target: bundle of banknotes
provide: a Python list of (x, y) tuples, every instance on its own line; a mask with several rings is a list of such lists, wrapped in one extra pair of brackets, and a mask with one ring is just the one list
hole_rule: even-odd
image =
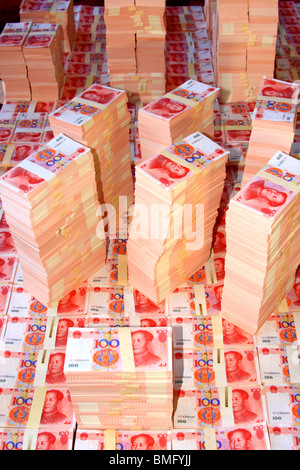
[(7, 23), (4, 27), (0, 35), (0, 50), (1, 76), (4, 92), (5, 99), (9, 101), (11, 99), (27, 100), (31, 101), (31, 93), (30, 84), (27, 71), (26, 63), (23, 51), (23, 46), (30, 30), (32, 23), (30, 22), (24, 22), (22, 23)]
[(170, 429), (172, 425), (173, 402), (172, 347), (172, 336), (170, 327), (160, 328), (146, 328), (69, 328), (64, 369), (67, 385), (71, 396), (77, 424), (84, 429)]
[(45, 306), (55, 306), (61, 298), (105, 263), (106, 253), (105, 238), (98, 237), (97, 226), (101, 225), (104, 233), (103, 223), (98, 210), (99, 203), (95, 180), (93, 156), (90, 149), (60, 133), (59, 135), (4, 174), (1, 178), (1, 199), (5, 208), (5, 213), (21, 262), (25, 288), (38, 298)]
[(138, 119), (139, 137), (142, 159), (144, 160), (154, 156), (173, 143), (180, 140), (194, 132), (198, 131), (212, 138), (214, 133), (213, 122), (214, 124), (213, 102), (217, 98), (219, 89), (210, 86), (193, 80), (189, 80), (177, 88), (164, 95), (160, 98), (139, 109), (138, 114)]
[(34, 101), (57, 101), (60, 97), (64, 80), (63, 57), (63, 47), (62, 49), (63, 40), (61, 27), (59, 24), (47, 23), (33, 23), (30, 31), (23, 46), (23, 52), (27, 68), (28, 77), (31, 89), (31, 99)]
[[(129, 283), (142, 292), (155, 303), (160, 303), (182, 284), (196, 271), (198, 266), (206, 263), (210, 257), (213, 230), (222, 193), (226, 171), (226, 161), (229, 152), (199, 132), (188, 136), (178, 143), (172, 145), (153, 157), (136, 166), (135, 201), (136, 208), (133, 217), (127, 248), (129, 276)], [(142, 249), (144, 254), (142, 261), (139, 254)], [(191, 209), (188, 216), (187, 207)]]
[(280, 80), (264, 77), (261, 84), (256, 103), (252, 116), (252, 130), (248, 148), (242, 182), (243, 186), (249, 182), (279, 149), (284, 152), (290, 154), (292, 143), (294, 139), (297, 117), (297, 111), (299, 92), (299, 84), (286, 82)]
[(61, 25), (62, 31), (62, 43), (64, 51), (69, 52), (72, 50), (76, 34), (74, 14), (74, 4), (73, 0), (55, 1), (31, 0), (22, 0), (19, 10), (20, 21), (31, 21), (37, 23), (49, 23)]
[(27, 100), (53, 102), (59, 100), (62, 92), (64, 80), (64, 74), (63, 63), (64, 59), (62, 31), (60, 24), (46, 23), (35, 23), (29, 21), (18, 23), (7, 23), (4, 28), (0, 36), (0, 59), (5, 69), (2, 75), (5, 99), (6, 101)]

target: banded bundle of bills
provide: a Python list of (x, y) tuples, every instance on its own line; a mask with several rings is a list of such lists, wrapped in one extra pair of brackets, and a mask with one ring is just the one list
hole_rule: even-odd
[(245, 185), (239, 193), (231, 199), (226, 216), (226, 233), (227, 249), (225, 263), (225, 276), (221, 310), (222, 316), (251, 334), (255, 333), (263, 324), (284, 298), (293, 285), (295, 273), (299, 263), (299, 253), (298, 249), (300, 240), (299, 219), (299, 186), (300, 162), (293, 157), (278, 151), (263, 169)]
[(235, 387), (217, 387), (213, 388), (203, 386), (203, 389), (191, 390), (186, 390), (184, 387), (180, 390), (175, 391), (174, 396), (175, 407), (174, 418), (174, 428), (183, 429), (197, 429), (205, 427), (223, 427), (241, 425), (251, 425), (255, 423), (260, 423), (268, 421), (266, 395), (263, 387), (252, 387), (241, 384)]
[(0, 53), (1, 75), (5, 98), (6, 101), (26, 100), (31, 101), (31, 92), (26, 63), (23, 51), (23, 46), (31, 27), (32, 23), (28, 20), (27, 22), (15, 23), (7, 23), (4, 27), (2, 32), (0, 35)]
[(140, 450), (172, 450), (171, 439), (171, 430), (143, 430), (139, 431), (113, 430), (99, 430), (83, 429), (81, 428), (76, 430), (76, 436), (74, 446), (74, 450), (115, 450), (119, 451), (126, 450), (131, 450), (135, 451)]
[(277, 425), (271, 426), (268, 425), (268, 429), (271, 446), (272, 450), (278, 450), (276, 451), (285, 450), (300, 450), (300, 443), (299, 439), (300, 429), (298, 425), (293, 427), (289, 426), (281, 426)]
[(7, 219), (21, 263), (25, 289), (46, 306), (57, 306), (59, 300), (71, 291), (105, 264), (106, 251), (103, 222), (97, 213), (99, 205), (95, 182), (93, 156), (90, 149), (62, 134), (60, 134), (3, 175), (0, 182), (1, 197)]
[(67, 386), (70, 392), (78, 426), (84, 429), (172, 429), (173, 402), (172, 367), (172, 331), (170, 327), (160, 328), (130, 328), (69, 328), (64, 370), (67, 381)]
[(168, 146), (194, 132), (198, 131), (213, 139), (214, 132), (214, 122), (213, 103), (218, 94), (219, 89), (210, 86), (193, 80), (189, 80), (167, 94), (160, 98), (139, 109), (138, 116), (138, 123), (139, 135), (142, 158), (144, 160), (152, 157)]
[(265, 422), (251, 425), (240, 425), (229, 427), (206, 428), (204, 429), (192, 429), (180, 431), (178, 430), (172, 430), (172, 449), (177, 451), (196, 450), (271, 450), (268, 429)]
[(127, 96), (125, 91), (101, 85), (94, 84), (67, 103), (50, 114), (49, 119), (54, 135), (58, 135), (61, 132), (73, 139), (91, 148), (94, 156), (94, 171), (100, 204), (112, 205), (116, 212), (116, 224), (119, 224), (119, 196), (126, 196), (127, 200), (126, 210), (133, 202), (133, 184), (131, 168), (131, 154), (129, 136), (129, 125), (131, 118), (127, 106)]
[(63, 38), (62, 41), (63, 48), (65, 52), (70, 52), (73, 47), (76, 32), (75, 28), (73, 0), (60, 1), (52, 0), (22, 0), (20, 7), (19, 13), (21, 21), (32, 21), (38, 23), (52, 23), (61, 25)]
[(62, 33), (60, 25), (48, 23), (34, 23), (29, 33), (23, 46), (23, 51), (28, 71), (28, 76), (30, 83), (32, 100), (37, 101), (57, 101), (60, 97), (64, 79), (63, 57), (62, 40)]
[(62, 431), (74, 431), (76, 425), (74, 412), (71, 401), (69, 399), (67, 387), (56, 387), (54, 388), (50, 387), (29, 387), (17, 389), (3, 389), (1, 397), (1, 405), (0, 403), (1, 415), (0, 420), (1, 428), (22, 429), (26, 432), (29, 429), (48, 431), (60, 429)]
[(54, 429), (45, 430), (41, 428), (35, 429), (31, 429), (13, 428), (5, 427), (0, 430), (0, 445), (2, 450), (58, 450), (73, 450), (73, 441), (75, 433), (72, 429), (63, 431), (58, 428)]
[[(259, 364), (261, 373), (261, 380), (265, 388), (269, 386), (273, 392), (273, 386), (284, 389), (278, 386), (295, 386), (296, 390), (299, 385), (300, 377), (300, 347), (296, 343), (291, 345), (267, 347), (258, 347)], [(294, 392), (285, 393), (286, 391), (279, 394), (281, 398), (283, 407), (284, 408), (283, 402), (289, 400), (289, 395), (294, 395)], [(284, 411), (288, 420), (292, 421), (291, 412)], [(278, 415), (276, 408), (275, 409), (275, 416)], [(270, 415), (268, 420), (272, 421), (272, 417)], [(275, 403), (279, 401), (279, 400), (275, 398)]]
[(182, 352), (182, 350), (174, 350), (173, 356), (174, 376), (174, 391), (187, 390), (201, 390), (210, 387), (226, 387), (230, 386), (236, 388), (240, 386), (246, 386), (261, 387), (261, 381), (259, 363), (259, 356), (256, 348), (244, 349), (235, 347), (226, 349), (204, 349), (199, 351), (189, 352)]
[(282, 426), (299, 426), (299, 405), (297, 400), (299, 392), (299, 384), (295, 385), (270, 385), (265, 387), (265, 391), (267, 400), (268, 413), (269, 417), (268, 422), (270, 426), (275, 426), (279, 424)]
[(254, 348), (256, 344), (255, 338), (219, 316), (220, 315), (211, 315), (203, 317), (188, 317), (172, 315), (173, 341), (174, 349), (186, 351), (199, 351), (205, 349), (221, 347), (226, 349), (234, 347), (249, 348)]
[(252, 115), (252, 131), (247, 153), (242, 183), (243, 187), (253, 176), (255, 176), (274, 154), (279, 149), (286, 153), (290, 153), (292, 143), (294, 139), (297, 115), (297, 108), (299, 92), (299, 85), (274, 79), (270, 79), (264, 77), (261, 84), (257, 99), (255, 108)]
[[(129, 284), (133, 286), (156, 304), (167, 298), (174, 290), (187, 281), (210, 257), (212, 241), (212, 234), (223, 189), (226, 170), (227, 151), (199, 132), (195, 132), (178, 143), (170, 146), (157, 155), (136, 166), (135, 207), (127, 245)], [(142, 249), (144, 258), (139, 257)]]

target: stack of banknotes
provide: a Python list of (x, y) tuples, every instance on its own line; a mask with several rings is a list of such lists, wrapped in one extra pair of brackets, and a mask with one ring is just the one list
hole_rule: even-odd
[(97, 210), (99, 205), (95, 181), (93, 156), (90, 149), (62, 134), (59, 135), (3, 175), (0, 182), (1, 199), (5, 208), (5, 214), (20, 258), (24, 280), (24, 286), (46, 306), (56, 306), (61, 298), (68, 293), (105, 263), (106, 252), (105, 239), (98, 236), (96, 229), (103, 223)]
[(249, 97), (254, 96), (256, 99), (260, 86), (262, 75), (273, 77), (274, 71), (274, 61), (276, 53), (276, 45), (279, 13), (278, 8), (279, 0), (270, 0), (264, 4), (257, 0), (249, 0), (248, 12), (249, 20), (247, 33), (249, 38), (247, 46), (247, 78), (249, 86)]
[[(270, 0), (264, 6), (256, 0), (244, 0), (240, 2), (219, 0), (214, 8), (212, 32), (213, 44), (213, 53), (217, 86), (221, 87), (220, 98), (223, 102), (242, 101), (255, 101), (259, 88), (262, 75), (273, 76), (276, 47), (278, 16), (278, 0)], [(209, 4), (205, 10), (210, 10)]]
[(69, 328), (64, 368), (64, 372), (78, 426), (84, 429), (170, 429), (172, 425), (173, 401), (172, 346), (172, 331), (170, 327), (160, 328)]
[(248, 0), (239, 1), (241, 2), (220, 0), (217, 3), (216, 11), (214, 15), (213, 28), (213, 56), (216, 81), (220, 89), (220, 98), (223, 102), (242, 101), (246, 101), (246, 93), (248, 86), (246, 74), (247, 70), (247, 50), (248, 36), (247, 32), (248, 20)]
[(225, 272), (224, 287), (222, 299), (222, 316), (250, 333), (255, 333), (263, 324), (285, 297), (293, 285), (296, 270), (299, 263), (297, 252), (300, 240), (299, 219), (298, 209), (299, 205), (300, 161), (282, 152), (278, 151), (261, 171), (246, 184), (238, 194), (231, 199), (226, 217), (226, 233), (227, 249), (225, 263)]
[(30, 31), (23, 46), (23, 50), (31, 89), (31, 99), (34, 101), (48, 101), (52, 102), (56, 101), (60, 98), (64, 80), (63, 55), (63, 50), (62, 46), (63, 40), (61, 27), (59, 24), (45, 23), (33, 23)]
[(129, 136), (129, 124), (131, 120), (127, 105), (127, 96), (125, 91), (105, 86), (94, 84), (77, 96), (49, 115), (49, 119), (54, 135), (58, 135), (61, 132), (77, 141), (90, 147), (93, 153), (95, 166), (94, 171), (100, 204), (112, 205), (116, 213), (116, 222), (122, 215), (119, 210), (119, 196), (127, 197), (126, 213), (128, 207), (133, 203), (133, 185), (131, 167), (131, 154)]
[(4, 27), (0, 35), (0, 51), (1, 77), (4, 90), (5, 99), (8, 101), (12, 99), (26, 100), (31, 101), (31, 92), (26, 63), (23, 51), (24, 44), (32, 25), (32, 22), (24, 22), (20, 23), (7, 23)]
[[(136, 166), (135, 201), (136, 208), (133, 217), (127, 248), (129, 276), (129, 283), (139, 290), (154, 302), (158, 304), (182, 284), (201, 266), (210, 258), (213, 232), (224, 184), (228, 151), (222, 148), (200, 132), (195, 132), (178, 143), (167, 148), (155, 156)], [(182, 212), (191, 209), (189, 215)], [(143, 250), (143, 258), (138, 254)], [(158, 208), (154, 212), (153, 207)], [(185, 222), (189, 216), (189, 222)]]
[(70, 52), (73, 47), (76, 33), (74, 17), (74, 4), (73, 0), (56, 1), (30, 0), (22, 0), (19, 11), (21, 21), (30, 21), (38, 23), (49, 23), (61, 25), (63, 38), (62, 41), (63, 48), (65, 52)]
[(165, 16), (165, 0), (160, 0), (150, 5), (146, 0), (128, 0), (121, 3), (107, 0), (104, 2), (105, 10), (104, 17), (106, 26), (107, 56), (111, 86), (124, 89), (131, 95), (146, 103), (165, 94), (165, 58), (164, 54), (166, 33)]
[(295, 134), (297, 115), (297, 109), (299, 93), (299, 85), (275, 79), (263, 77), (256, 103), (252, 116), (252, 131), (246, 158), (242, 182), (244, 186), (262, 168), (275, 153), (279, 149), (286, 153), (290, 153)]
[(217, 98), (219, 89), (210, 86), (193, 80), (188, 80), (177, 88), (171, 91), (160, 98), (139, 109), (138, 116), (138, 122), (140, 146), (143, 160), (152, 157), (173, 143), (182, 139), (188, 135), (198, 131), (212, 138), (214, 134), (214, 124), (213, 102)]

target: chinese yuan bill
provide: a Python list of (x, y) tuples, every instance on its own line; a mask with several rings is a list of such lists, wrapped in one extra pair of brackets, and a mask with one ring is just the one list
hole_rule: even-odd
[(241, 204), (251, 210), (274, 219), (279, 216), (282, 212), (295, 197), (297, 197), (297, 193), (287, 189), (279, 184), (281, 182), (276, 183), (257, 176), (251, 179), (232, 200), (232, 202)]
[(124, 91), (97, 84), (94, 84), (86, 89), (72, 100), (50, 114), (49, 118), (52, 123), (52, 118), (75, 126), (80, 127), (92, 119), (94, 115), (100, 114), (112, 102), (120, 96), (124, 96)]
[(259, 90), (257, 100), (256, 106), (254, 110), (253, 117), (255, 119), (261, 119), (274, 121), (293, 122), (295, 115), (297, 106), (299, 91), (299, 85), (274, 79), (269, 79), (264, 77)]
[(286, 313), (276, 313), (272, 314), (269, 318), (259, 330), (256, 335), (257, 343), (258, 347), (271, 346), (286, 346), (294, 344), (298, 341), (299, 331), (299, 324), (300, 316), (298, 312), (290, 312)]
[(47, 317), (43, 315), (32, 317), (16, 317), (18, 316), (8, 317), (6, 329), (3, 339), (3, 346), (9, 351), (16, 351), (33, 352), (43, 348), (47, 323)]
[(28, 157), (6, 173), (1, 178), (1, 187), (4, 189), (14, 190), (22, 196), (31, 199), (34, 197), (35, 191), (43, 186), (48, 187), (50, 180), (54, 181), (56, 175), (74, 161), (88, 153), (90, 149), (61, 134), (49, 142), (39, 150)]
[(7, 350), (0, 352), (0, 362), (1, 366), (0, 379), (3, 388), (12, 389), (19, 389), (33, 386), (36, 368), (36, 363), (38, 355), (37, 351), (28, 352), (22, 351), (11, 351)]
[(185, 390), (184, 388), (175, 392), (174, 397), (175, 406), (174, 419), (174, 428), (186, 428), (186, 429), (205, 427), (222, 427), (238, 425), (247, 425), (255, 423), (267, 421), (267, 413), (265, 393), (263, 387), (237, 386), (235, 387), (222, 387), (216, 388), (206, 387), (202, 389), (195, 390)]
[[(130, 335), (126, 335), (125, 342), (121, 335), (121, 329), (69, 328), (64, 371), (67, 376), (80, 373), (93, 373), (94, 375), (107, 376), (113, 375), (117, 376), (125, 372), (131, 372), (136, 370), (138, 372), (156, 371), (159, 373), (164, 372), (169, 373), (172, 369), (172, 356), (171, 358), (172, 345), (171, 330), (169, 326), (163, 329), (157, 328), (145, 328), (141, 329), (135, 328), (130, 329)], [(125, 357), (126, 350), (128, 352)]]
[(215, 315), (206, 317), (183, 317), (177, 316), (172, 319), (173, 331), (173, 346), (176, 350), (181, 349), (185, 351), (198, 351), (204, 349), (219, 348), (255, 348), (255, 338), (221, 317)]
[(0, 445), (2, 450), (72, 450), (72, 446), (74, 437), (73, 429), (61, 431), (57, 429), (49, 430), (37, 429), (33, 429), (11, 428), (7, 427), (0, 430)]
[(133, 431), (119, 430), (98, 431), (78, 428), (76, 433), (76, 437), (74, 447), (75, 450), (115, 450), (119, 451), (126, 450), (171, 450), (171, 431), (167, 430), (158, 431), (150, 430)]
[(28, 427), (41, 428), (49, 430), (60, 427), (63, 431), (64, 428), (72, 428), (75, 422), (72, 404), (69, 398), (69, 393), (66, 387), (57, 387), (53, 388), (51, 387), (30, 387), (22, 389), (3, 389), (0, 407), (1, 411), (0, 416), (1, 427), (5, 427), (24, 428)]
[(200, 389), (204, 386), (214, 387), (231, 386), (231, 387), (240, 385), (247, 386), (257, 386), (261, 384), (257, 352), (256, 349), (232, 349), (213, 349), (196, 352), (184, 352), (175, 350), (173, 355), (174, 357), (174, 389), (178, 390), (184, 387), (188, 389)]
[(186, 430), (172, 430), (172, 448), (177, 451), (190, 450), (271, 450), (267, 426), (266, 423), (257, 423), (257, 424), (228, 427), (223, 427), (198, 430), (194, 429)]
[(136, 170), (141, 171), (146, 173), (159, 184), (161, 184), (168, 190), (174, 186), (191, 177), (196, 173), (207, 167), (211, 162), (216, 161), (227, 156), (229, 152), (199, 132), (190, 135), (183, 140), (165, 149), (160, 154), (153, 157), (138, 165)]
[(265, 386), (265, 390), (268, 410), (268, 424), (271, 426), (286, 426), (299, 427), (300, 423), (300, 402), (299, 385), (293, 385), (279, 386), (273, 385)]
[(280, 347), (264, 347), (258, 348), (259, 365), (260, 365), (262, 383), (266, 386), (277, 385), (295, 385), (299, 383), (300, 373), (299, 347), (296, 343), (295, 345)]
[(285, 426), (275, 425), (274, 426), (268, 425), (269, 436), (272, 450), (281, 451), (285, 450), (283, 451), (300, 450), (300, 428), (298, 427)]

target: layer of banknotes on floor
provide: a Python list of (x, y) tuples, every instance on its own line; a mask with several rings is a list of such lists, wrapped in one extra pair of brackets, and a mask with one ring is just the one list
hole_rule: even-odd
[[(116, 238), (110, 245), (106, 265), (60, 301), (56, 316), (52, 316), (42, 304), (24, 289), (22, 272), (3, 209), (0, 220), (0, 374), (1, 386), (0, 409), (0, 448), (9, 450), (20, 449), (70, 449), (167, 450), (209, 449), (234, 450), (243, 449), (260, 450), (299, 449), (300, 419), (300, 364), (291, 370), (289, 359), (291, 351), (298, 357), (298, 339), (300, 335), (300, 268), (297, 272), (293, 286), (280, 308), (272, 314), (256, 334), (251, 335), (220, 317), (226, 248), (225, 217), (229, 202), (240, 191), (252, 126), (251, 114), (256, 104), (243, 102), (224, 104), (215, 100), (214, 140), (230, 151), (223, 195), (215, 228), (212, 255), (209, 261), (161, 304), (156, 305), (126, 282), (126, 238)], [(5, 102), (0, 113), (1, 124), (9, 133), (2, 133), (0, 148), (2, 174), (54, 136), (48, 121), (48, 114), (82, 91), (93, 75), (103, 84), (109, 85), (109, 76), (105, 58), (105, 35), (104, 12), (102, 7), (74, 6), (76, 35), (71, 52), (65, 54), (65, 84), (61, 100), (53, 103), (39, 102)], [(166, 44), (167, 92), (191, 78), (215, 86), (211, 52), (211, 43), (202, 8), (198, 6), (166, 8), (167, 28)], [(97, 336), (93, 343), (94, 359), (102, 363), (106, 360), (105, 347), (108, 343), (115, 348), (115, 359), (122, 354), (121, 344), (134, 348), (135, 337), (147, 335), (167, 364), (166, 370), (134, 375), (137, 382), (132, 381), (132, 358), (126, 356), (127, 370), (121, 374), (91, 370), (83, 365), (90, 337), (88, 331)], [(300, 71), (300, 4), (281, 1), (275, 77), (289, 82), (296, 80)], [(140, 103), (133, 101), (127, 104), (132, 117), (131, 130), (132, 168), (141, 161), (137, 119)], [(19, 128), (18, 123), (32, 112), (39, 113), (39, 130)], [(300, 156), (300, 125), (297, 125), (291, 155)], [(191, 74), (190, 58), (192, 54), (198, 65)], [(127, 333), (120, 339), (118, 328), (123, 326)], [(100, 34), (91, 41), (89, 31), (95, 31)], [(173, 413), (172, 422), (170, 404), (173, 398)], [(99, 393), (99, 382), (104, 388)]]

